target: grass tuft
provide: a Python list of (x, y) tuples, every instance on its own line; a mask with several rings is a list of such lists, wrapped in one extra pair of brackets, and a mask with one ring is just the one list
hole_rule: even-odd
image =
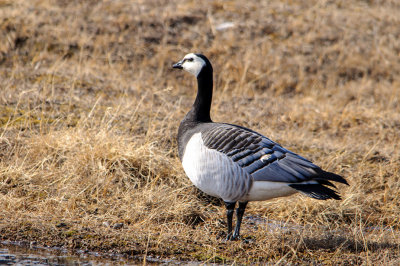
[[(192, 1), (88, 1), (8, 0), (0, 2), (0, 210), (0, 239), (95, 251), (114, 252), (134, 257), (154, 256), (185, 261), (198, 260), (207, 263), (344, 264), (376, 264), (395, 265), (400, 263), (400, 197), (400, 116), (399, 1), (267, 1), (207, 1), (201, 6)], [(195, 93), (195, 81), (186, 74), (172, 70), (171, 65), (189, 52), (202, 52), (210, 58), (214, 66), (215, 87), (212, 114), (213, 120), (233, 123), (252, 128), (313, 161), (327, 170), (343, 175), (351, 185), (339, 187), (343, 200), (320, 202), (300, 196), (250, 204), (244, 219), (242, 240), (235, 242), (224, 242), (226, 226), (224, 207), (220, 200), (205, 195), (194, 188), (185, 176), (177, 155), (176, 133), (179, 122), (191, 106)], [(220, 24), (231, 21), (233, 26), (221, 30)]]

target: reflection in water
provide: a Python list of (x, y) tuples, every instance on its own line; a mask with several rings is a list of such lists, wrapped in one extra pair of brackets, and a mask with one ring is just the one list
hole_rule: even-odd
[[(44, 265), (119, 265), (134, 265), (143, 264), (143, 256), (139, 256), (128, 259), (118, 254), (102, 254), (95, 252), (85, 252), (81, 250), (74, 253), (77, 255), (72, 255), (67, 249), (59, 248), (27, 247), (30, 246), (22, 242), (0, 241), (0, 265), (35, 265), (39, 266)], [(172, 265), (170, 264), (177, 265), (181, 264), (200, 265), (196, 262), (182, 262), (172, 259), (163, 259), (151, 256), (146, 256), (146, 265)]]
[(29, 248), (21, 246), (16, 243), (0, 242), (0, 265), (74, 265), (112, 265), (121, 264), (125, 265), (134, 264), (120, 258), (115, 260), (102, 258), (91, 255), (82, 254), (80, 255), (71, 255), (65, 250), (60, 249), (60, 250), (44, 248)]

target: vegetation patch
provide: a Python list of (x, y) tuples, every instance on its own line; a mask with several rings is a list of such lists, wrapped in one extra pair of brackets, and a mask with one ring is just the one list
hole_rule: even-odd
[[(399, 2), (395, 1), (271, 1), (207, 1), (201, 6), (192, 1), (86, 1), (8, 0), (0, 2), (0, 57), (0, 239), (44, 246), (122, 254), (135, 259), (156, 258), (210, 263), (339, 264), (376, 264), (395, 265), (400, 263), (400, 134), (400, 60)], [(225, 210), (221, 201), (199, 192), (185, 176), (177, 155), (176, 135), (179, 122), (193, 104), (196, 84), (179, 72), (172, 71), (171, 65), (189, 52), (202, 52), (213, 62), (215, 87), (212, 113), (213, 120), (232, 123), (252, 128), (313, 161), (325, 169), (343, 175), (351, 183), (349, 187), (339, 186), (343, 200), (321, 202), (298, 195), (266, 202), (251, 202), (244, 218), (241, 240), (233, 242), (225, 242)]]

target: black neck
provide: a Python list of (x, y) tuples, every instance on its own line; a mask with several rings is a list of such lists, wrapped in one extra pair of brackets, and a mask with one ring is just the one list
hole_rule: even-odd
[(191, 110), (188, 113), (184, 119), (195, 122), (212, 122), (210, 115), (211, 104), (212, 100), (213, 84), (213, 76), (212, 69), (205, 67), (199, 74), (197, 78), (198, 86), (197, 96)]

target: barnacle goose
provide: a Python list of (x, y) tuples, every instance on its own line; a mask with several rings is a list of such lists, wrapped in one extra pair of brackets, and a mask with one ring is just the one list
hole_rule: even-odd
[[(202, 54), (189, 53), (180, 61), (173, 65), (173, 68), (185, 70), (197, 77), (198, 88), (197, 96), (193, 105), (180, 124), (178, 132), (178, 152), (185, 172), (196, 187), (208, 194), (223, 199), (227, 209), (227, 223), (228, 227), (227, 240), (233, 240), (238, 238), (242, 219), (248, 201), (258, 201), (271, 199), (277, 197), (288, 196), (298, 191), (312, 198), (323, 200), (330, 199), (340, 199), (339, 194), (328, 186), (336, 188), (332, 181), (349, 185), (344, 178), (336, 174), (325, 171), (308, 160), (284, 148), (277, 143), (254, 131), (240, 126), (224, 123), (215, 123), (211, 120), (210, 115), (213, 87), (213, 68), (208, 59)], [(234, 232), (232, 226), (232, 220), (236, 202), (240, 202), (236, 211), (237, 220)]]

